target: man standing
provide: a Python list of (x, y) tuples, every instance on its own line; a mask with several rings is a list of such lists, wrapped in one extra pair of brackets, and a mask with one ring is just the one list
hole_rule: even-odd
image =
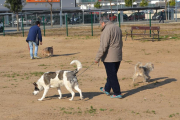
[(74, 23), (74, 12), (72, 15), (72, 26)]
[(111, 95), (110, 94), (111, 87), (114, 93), (114, 95), (109, 96), (112, 98), (122, 98), (120, 87), (117, 76), (117, 74), (122, 58), (122, 48), (123, 44), (122, 39), (122, 32), (120, 28), (112, 23), (107, 17), (103, 17), (101, 21), (100, 21), (102, 28), (102, 33), (100, 39), (100, 46), (95, 59), (95, 63), (97, 63), (101, 60), (103, 63), (105, 67), (107, 76), (107, 80), (105, 86), (106, 87), (101, 87), (100, 90), (107, 95)]
[(162, 20), (164, 24), (164, 10), (162, 10), (160, 16), (159, 24), (161, 21)]
[[(41, 57), (37, 56), (39, 43), (40, 40), (40, 45), (42, 45), (42, 38), (40, 26), (40, 22), (38, 21), (36, 21), (36, 25), (32, 26), (29, 30), (28, 36), (26, 40), (27, 43), (28, 41), (30, 51), (30, 55), (31, 59), (37, 58), (38, 59)], [(33, 43), (35, 47), (34, 56), (33, 54)]]

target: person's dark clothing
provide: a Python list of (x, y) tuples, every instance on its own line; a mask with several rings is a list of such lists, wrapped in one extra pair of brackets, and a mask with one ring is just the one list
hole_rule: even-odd
[(32, 26), (29, 30), (28, 36), (26, 40), (26, 42), (31, 41), (35, 42), (38, 46), (39, 45), (39, 41), (42, 42), (42, 38), (40, 26), (39, 28), (37, 25), (33, 25), (35, 26)]
[(161, 11), (159, 23), (160, 23), (162, 20), (164, 24), (164, 13), (165, 12)]
[(72, 26), (74, 23), (74, 13), (72, 16)]
[(119, 62), (103, 62), (106, 69), (107, 79), (107, 81), (104, 88), (106, 90), (104, 91), (110, 92), (111, 89), (111, 87), (114, 93), (114, 95), (120, 95), (121, 93), (120, 86), (118, 81), (117, 74), (121, 61)]

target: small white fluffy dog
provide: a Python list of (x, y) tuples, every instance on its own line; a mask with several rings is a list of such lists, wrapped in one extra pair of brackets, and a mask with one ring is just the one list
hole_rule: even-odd
[(62, 94), (60, 88), (60, 87), (64, 85), (69, 92), (70, 92), (72, 96), (70, 100), (72, 101), (75, 95), (75, 94), (72, 89), (74, 88), (74, 89), (78, 91), (80, 95), (80, 99), (83, 99), (82, 93), (78, 86), (78, 81), (76, 75), (78, 72), (82, 67), (82, 66), (81, 62), (77, 60), (73, 60), (70, 64), (76, 63), (77, 67), (77, 69), (73, 71), (64, 70), (60, 70), (55, 72), (48, 72), (44, 73), (38, 81), (33, 83), (35, 87), (33, 94), (36, 95), (41, 91), (44, 89), (44, 91), (43, 96), (39, 99), (37, 100), (42, 101), (44, 99), (50, 87), (51, 88), (57, 88), (59, 95), (58, 99), (59, 98), (60, 99), (62, 98)]
[(145, 67), (144, 65), (143, 67), (141, 62), (138, 62), (135, 67), (135, 72), (133, 76), (133, 84), (135, 80), (138, 76), (144, 77), (144, 81), (142, 82), (148, 82), (148, 81), (150, 78), (149, 73), (154, 69), (154, 65), (151, 63), (146, 63)]

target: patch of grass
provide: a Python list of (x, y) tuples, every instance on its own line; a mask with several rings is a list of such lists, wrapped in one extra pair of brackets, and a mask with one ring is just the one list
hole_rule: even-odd
[(131, 113), (136, 113), (133, 111), (131, 111)]
[(167, 35), (164, 36), (165, 40), (166, 39), (170, 37)]
[(10, 74), (5, 74), (2, 76), (6, 77), (10, 77), (14, 78), (18, 76), (19, 76), (21, 75), (17, 73), (14, 73)]
[(125, 80), (127, 78), (122, 78), (122, 80)]
[(134, 83), (133, 86), (135, 87), (140, 85), (138, 83)]
[(175, 116), (175, 114), (171, 114), (170, 116), (169, 114), (169, 118), (171, 118)]
[(66, 111), (65, 111), (62, 113), (68, 114), (72, 114), (72, 112)]
[(64, 107), (59, 109), (61, 110), (61, 111), (66, 109)]
[(130, 61), (126, 61), (124, 62), (130, 63), (134, 61), (128, 60)]
[(154, 114), (156, 114), (156, 112), (154, 110), (150, 111)]
[(179, 113), (175, 113), (177, 114), (171, 114), (170, 113), (169, 118), (176, 117), (174, 116), (179, 115)]
[(146, 53), (144, 48), (143, 50), (142, 48), (142, 52), (143, 51), (145, 55), (150, 55), (152, 53)]
[(143, 40), (140, 42), (144, 42), (142, 43), (147, 42), (148, 42), (148, 40)]
[(107, 109), (100, 108), (100, 111), (106, 111)]
[(32, 72), (29, 74), (36, 76), (40, 76), (44, 74), (44, 72)]
[(171, 39), (180, 39), (177, 37), (171, 37)]
[(40, 64), (37, 66), (49, 66), (51, 65)]
[(155, 114), (157, 113), (153, 110), (151, 111), (150, 111), (149, 109), (144, 113)]
[(88, 112), (90, 114), (95, 114), (96, 113), (96, 109), (93, 108), (93, 106), (91, 106), (90, 109), (89, 109), (85, 112)]
[(140, 113), (133, 111), (130, 112), (137, 115), (140, 114)]
[(6, 86), (2, 87), (5, 88), (9, 88)]
[(82, 111), (78, 111), (77, 113), (82, 114)]

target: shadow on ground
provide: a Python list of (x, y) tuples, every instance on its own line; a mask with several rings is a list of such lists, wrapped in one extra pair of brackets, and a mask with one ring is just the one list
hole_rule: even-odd
[[(141, 91), (149, 89), (153, 89), (157, 87), (162, 86), (166, 84), (170, 84), (169, 83), (177, 81), (175, 78), (161, 77), (162, 78), (158, 78), (152, 79), (151, 80), (150, 79), (150, 84), (145, 85), (128, 91), (124, 91), (122, 92), (126, 94), (123, 95), (124, 98), (137, 93)], [(159, 82), (156, 80), (161, 80), (159, 79), (166, 79), (163, 81)], [(153, 82), (155, 83), (151, 83), (152, 82)], [(153, 81), (157, 81), (155, 82)]]
[(78, 52), (76, 53), (63, 54), (57, 55), (59, 54), (54, 54), (53, 56), (45, 57), (44, 58), (54, 57), (63, 56), (68, 56), (78, 54), (81, 52)]
[[(100, 92), (82, 92), (84, 100), (85, 101), (87, 101), (91, 99), (96, 96), (98, 96), (105, 93)], [(70, 93), (68, 94), (62, 94), (62, 99), (70, 99), (71, 98), (71, 94)], [(53, 96), (48, 96), (47, 95), (46, 100), (54, 99), (58, 99), (59, 95), (55, 95)], [(80, 96), (79, 93), (75, 93), (75, 97), (78, 97)], [(79, 99), (80, 99), (81, 98), (79, 98)]]

